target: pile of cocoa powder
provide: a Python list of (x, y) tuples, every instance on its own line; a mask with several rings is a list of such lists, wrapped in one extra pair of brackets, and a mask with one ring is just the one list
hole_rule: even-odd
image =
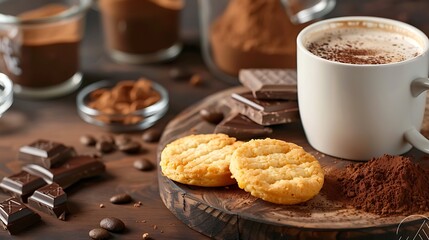
[(230, 74), (236, 75), (241, 68), (291, 68), (296, 67), (296, 47), (295, 40), (299, 32), (305, 26), (292, 24), (280, 0), (231, 0), (223, 14), (212, 25), (210, 30), (210, 39), (214, 61), (221, 70)]
[(337, 182), (343, 195), (342, 198), (346, 203), (358, 209), (384, 216), (395, 215), (407, 215), (429, 211), (429, 176), (427, 171), (414, 162), (409, 157), (385, 155), (379, 158), (375, 158), (365, 163), (355, 164), (349, 166), (341, 172), (336, 172)]

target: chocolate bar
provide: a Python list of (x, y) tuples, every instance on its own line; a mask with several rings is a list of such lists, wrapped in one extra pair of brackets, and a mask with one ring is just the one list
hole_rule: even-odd
[(28, 198), (28, 204), (33, 208), (48, 214), (56, 217), (61, 220), (65, 220), (66, 213), (68, 215), (67, 200), (67, 195), (60, 186), (56, 182), (51, 184), (47, 185), (36, 190), (33, 195)]
[(9, 231), (9, 233), (13, 235), (16, 234), (40, 221), (40, 216), (27, 207), (16, 197), (12, 197), (0, 203), (0, 217), (1, 223), (4, 229)]
[(234, 102), (238, 111), (252, 120), (256, 123), (265, 126), (281, 124), (299, 121), (300, 117), (298, 107), (298, 102), (294, 100), (285, 101), (287, 100), (280, 101), (276, 100), (263, 100), (255, 99), (253, 95), (249, 92), (239, 94), (235, 93), (231, 95)]
[(10, 176), (4, 177), (0, 183), (0, 188), (18, 198), (23, 202), (27, 202), (27, 198), (37, 189), (47, 184), (42, 178), (33, 175), (25, 171), (21, 171), (21, 172), (14, 174)]
[(38, 140), (28, 145), (21, 147), (19, 150), (18, 159), (26, 162), (40, 165), (46, 168), (50, 168), (56, 165), (60, 164), (69, 158), (76, 155), (75, 149), (66, 146), (60, 143), (55, 142), (46, 140)]
[(24, 165), (23, 170), (24, 170), (32, 174), (43, 178), (46, 182), (51, 183), (55, 182), (59, 184), (64, 189), (68, 187), (82, 179), (92, 177), (99, 175), (105, 171), (105, 164), (97, 160), (90, 156), (77, 156), (71, 158), (63, 164), (54, 168), (47, 169), (39, 165), (33, 164)]
[(272, 129), (267, 127), (262, 126), (257, 124), (245, 116), (241, 114), (237, 113), (231, 113), (231, 115), (229, 116), (216, 126), (214, 133), (223, 133), (241, 140), (251, 139), (256, 137), (265, 136), (272, 133)]
[(259, 99), (270, 100), (276, 99), (293, 100), (297, 100), (297, 79), (295, 70), (287, 69), (244, 69), (239, 72), (239, 79), (242, 84), (246, 87), (251, 90), (255, 98)]

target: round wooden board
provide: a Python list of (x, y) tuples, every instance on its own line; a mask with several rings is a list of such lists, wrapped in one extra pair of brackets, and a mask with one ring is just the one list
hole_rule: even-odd
[[(404, 216), (384, 217), (356, 210), (332, 199), (337, 198), (335, 180), (329, 178), (329, 172), (335, 171), (355, 162), (347, 161), (331, 157), (318, 152), (311, 147), (307, 141), (300, 123), (292, 123), (273, 127), (274, 133), (270, 137), (296, 143), (304, 148), (318, 159), (326, 172), (325, 183), (320, 194), (306, 203), (290, 206), (273, 204), (254, 197), (235, 185), (227, 187), (215, 188), (198, 187), (181, 184), (164, 177), (158, 167), (158, 175), (160, 195), (166, 207), (183, 222), (193, 229), (213, 238), (220, 239), (363, 239), (398, 239), (402, 236), (414, 236), (422, 223), (422, 217), (410, 217)], [(231, 110), (229, 102), (231, 93), (246, 91), (241, 87), (235, 87), (210, 96), (181, 113), (169, 123), (164, 132), (158, 150), (158, 162), (162, 150), (166, 144), (176, 139), (190, 134), (207, 133), (212, 133), (215, 127), (200, 118), (199, 113), (200, 109), (219, 109), (226, 114)], [(428, 161), (423, 161), (424, 155), (415, 149), (405, 155), (412, 156), (425, 167), (429, 167)], [(429, 216), (428, 212), (420, 216)]]

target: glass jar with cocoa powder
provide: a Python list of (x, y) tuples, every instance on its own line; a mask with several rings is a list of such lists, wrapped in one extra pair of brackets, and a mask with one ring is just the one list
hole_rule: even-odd
[(111, 58), (118, 62), (124, 63), (135, 64), (151, 63), (174, 59), (180, 52), (182, 47), (179, 38), (180, 14), (184, 4), (182, 0), (98, 0), (98, 8), (101, 13), (102, 20), (107, 50)]
[(203, 57), (210, 70), (221, 79), (231, 83), (237, 83), (237, 76), (240, 69), (249, 68), (296, 68), (296, 38), (300, 30), (306, 27), (303, 23), (325, 15), (335, 6), (335, 0), (199, 0), (199, 12), (201, 28), (201, 43), (203, 50)]
[(80, 86), (82, 78), (79, 65), (79, 47), (84, 31), (84, 19), (86, 11), (91, 6), (91, 0), (1, 0), (0, 5), (0, 71), (13, 81), (14, 87), (14, 93), (19, 96), (34, 98), (47, 98), (60, 96), (72, 92)]

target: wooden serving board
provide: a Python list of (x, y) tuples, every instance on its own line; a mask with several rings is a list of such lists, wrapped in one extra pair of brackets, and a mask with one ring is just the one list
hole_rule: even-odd
[[(160, 195), (167, 208), (183, 222), (193, 229), (215, 239), (363, 239), (397, 239), (401, 236), (414, 236), (422, 223), (421, 217), (409, 217), (405, 216), (383, 217), (357, 210), (349, 206), (345, 206), (338, 201), (337, 188), (335, 181), (329, 178), (329, 171), (335, 171), (355, 162), (343, 160), (325, 155), (313, 149), (307, 141), (301, 123), (292, 123), (273, 127), (274, 133), (270, 137), (296, 143), (314, 155), (320, 162), (326, 173), (325, 183), (320, 194), (306, 203), (289, 206), (270, 203), (254, 197), (234, 185), (227, 187), (211, 188), (190, 186), (175, 182), (163, 176), (158, 166), (158, 174)], [(181, 113), (168, 124), (161, 139), (157, 155), (159, 162), (160, 154), (165, 145), (176, 139), (190, 134), (207, 133), (212, 133), (215, 127), (200, 118), (199, 113), (200, 109), (218, 109), (227, 113), (231, 110), (228, 103), (231, 93), (246, 91), (241, 87), (236, 87), (210, 96)], [(415, 149), (405, 155), (412, 156), (425, 167), (429, 167), (428, 162), (423, 160), (424, 155)], [(420, 215), (429, 216), (429, 213)]]

